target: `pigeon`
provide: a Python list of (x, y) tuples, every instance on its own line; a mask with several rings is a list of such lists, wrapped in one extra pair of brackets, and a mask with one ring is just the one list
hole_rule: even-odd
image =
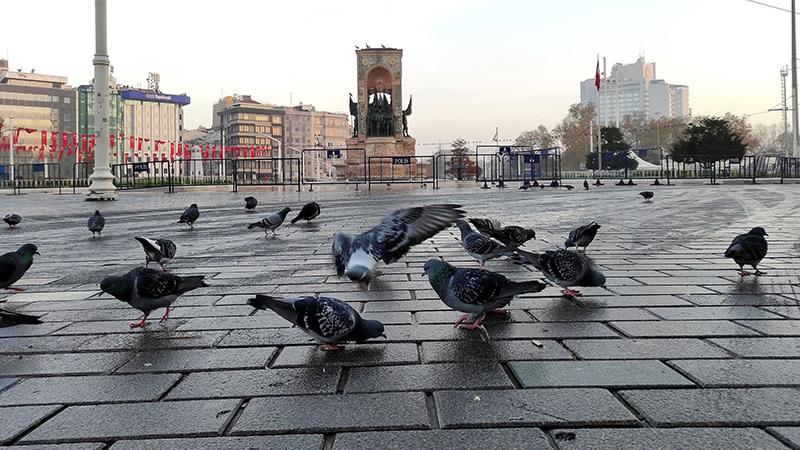
[(752, 274), (743, 270), (743, 265), (751, 265), (755, 270), (754, 275), (758, 276), (767, 273), (758, 270), (757, 266), (767, 254), (768, 248), (768, 243), (764, 237), (768, 235), (763, 227), (755, 227), (746, 234), (737, 235), (723, 255), (727, 258), (732, 258), (739, 266), (739, 274), (743, 276)]
[(456, 328), (465, 320), (472, 315), (477, 317), (467, 328), (471, 330), (478, 328), (488, 312), (505, 313), (502, 309), (517, 295), (525, 293), (533, 293), (542, 291), (547, 285), (539, 281), (515, 282), (498, 273), (485, 270), (469, 268), (458, 268), (438, 259), (429, 259), (424, 265), (424, 272), (437, 295), (445, 304), (453, 309), (465, 313), (453, 324)]
[(562, 187), (566, 188), (568, 191), (574, 189), (574, 186), (569, 184), (563, 184)]
[(640, 195), (644, 198), (645, 202), (651, 202), (652, 198), (654, 197), (654, 193), (651, 191), (644, 191), (639, 193), (639, 195)]
[(275, 231), (284, 221), (288, 213), (291, 211), (289, 207), (285, 207), (280, 211), (273, 213), (259, 221), (248, 225), (247, 229), (261, 228), (265, 231), (265, 237), (269, 230), (273, 233), (273, 237), (277, 236)]
[(249, 196), (244, 199), (245, 203), (245, 208), (247, 212), (254, 212), (256, 207), (258, 203), (257, 199), (251, 196)]
[(408, 252), (412, 246), (422, 242), (448, 227), (465, 214), (460, 205), (448, 204), (439, 204), (398, 210), (384, 217), (380, 224), (365, 232), (354, 237), (341, 233), (335, 235), (332, 249), (337, 275), (346, 275), (350, 280), (364, 284), (369, 288), (369, 284), (377, 275), (376, 265), (379, 260), (389, 264), (398, 260)]
[(583, 186), (585, 190), (589, 190), (589, 184), (587, 180), (584, 180), (583, 185)]
[(565, 248), (576, 247), (576, 250), (580, 251), (580, 247), (583, 247), (585, 252), (588, 245), (592, 242), (596, 235), (598, 230), (601, 226), (595, 222), (591, 222), (590, 224), (579, 227), (569, 233), (568, 239), (565, 242)]
[(291, 222), (293, 224), (300, 220), (305, 220), (309, 222), (314, 219), (320, 215), (320, 207), (318, 203), (314, 202), (310, 202), (303, 206), (298, 214)]
[(25, 290), (21, 288), (10, 287), (22, 277), (32, 265), (33, 259), (33, 255), (39, 255), (37, 246), (33, 244), (25, 244), (14, 252), (10, 252), (0, 256), (0, 289), (8, 289), (20, 292)]
[(192, 203), (190, 207), (186, 209), (180, 217), (178, 223), (186, 223), (190, 226), (190, 230), (193, 230), (193, 225), (199, 217), (199, 210), (196, 204)]
[(571, 286), (592, 287), (605, 287), (606, 277), (594, 268), (592, 262), (584, 255), (564, 249), (550, 250), (540, 254), (522, 251), (518, 251), (515, 259), (523, 263), (532, 265), (543, 273), (547, 279), (564, 289), (563, 293), (565, 297), (574, 298), (582, 295), (579, 291), (570, 289)]
[(531, 229), (527, 229), (520, 226), (513, 225), (509, 225), (502, 227), (499, 221), (492, 219), (469, 218), (469, 222), (473, 224), (478, 231), (497, 240), (506, 246), (515, 249), (524, 244), (528, 241), (536, 238), (535, 230)]
[(105, 219), (97, 209), (92, 217), (90, 217), (87, 224), (89, 232), (92, 232), (92, 237), (101, 236), (101, 233), (105, 225)]
[(135, 237), (135, 239), (141, 243), (146, 254), (146, 263), (145, 267), (149, 267), (149, 262), (155, 262), (159, 264), (163, 270), (165, 268), (165, 264), (172, 260), (175, 256), (177, 247), (173, 241), (166, 239), (157, 239), (155, 240), (144, 237)]
[(190, 276), (179, 276), (156, 270), (143, 267), (138, 267), (123, 275), (105, 277), (100, 284), (101, 292), (105, 292), (139, 310), (144, 314), (140, 322), (130, 323), (130, 328), (143, 328), (148, 325), (147, 318), (152, 311), (161, 308), (166, 308), (166, 311), (160, 322), (167, 320), (172, 306), (179, 296), (194, 289), (209, 286), (203, 281), (206, 275)]
[(16, 214), (9, 214), (4, 217), (3, 221), (7, 223), (8, 224), (10, 228), (15, 228), (22, 221), (22, 217), (20, 215)]
[(0, 328), (23, 324), (39, 324), (43, 323), (38, 316), (34, 316), (25, 314), (18, 313), (3, 309), (0, 309)]
[(475, 259), (480, 262), (480, 269), (484, 268), (486, 261), (503, 256), (512, 256), (514, 250), (472, 229), (467, 221), (459, 219), (456, 223), (461, 232), (461, 239), (462, 247)]
[(373, 338), (382, 337), (386, 338), (383, 325), (380, 321), (363, 319), (358, 312), (346, 303), (336, 298), (307, 296), (287, 298), (274, 297), (267, 295), (257, 294), (255, 298), (248, 299), (248, 304), (260, 310), (270, 309), (285, 319), (294, 324), (321, 344), (321, 348), (326, 351), (338, 351), (345, 348), (336, 344), (349, 341), (362, 342)]

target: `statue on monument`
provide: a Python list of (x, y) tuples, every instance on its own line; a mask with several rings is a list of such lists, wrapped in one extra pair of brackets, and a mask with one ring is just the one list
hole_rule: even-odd
[(349, 102), (349, 107), (350, 115), (354, 116), (354, 132), (353, 137), (357, 137), (358, 133), (358, 122), (359, 118), (358, 111), (358, 104), (352, 100), (352, 93), (349, 93), (350, 97)]
[(368, 95), (372, 97), (368, 104), (367, 117), (367, 137), (386, 137), (393, 136), (395, 132), (395, 121), (393, 111), (393, 100), (390, 92), (383, 87), (383, 80), (379, 78), (376, 82), (376, 87), (368, 90)]
[(413, 96), (410, 96), (408, 105), (406, 109), (402, 111), (402, 118), (403, 136), (407, 137), (410, 136), (408, 131), (408, 127), (407, 116), (410, 116), (412, 113), (412, 102)]

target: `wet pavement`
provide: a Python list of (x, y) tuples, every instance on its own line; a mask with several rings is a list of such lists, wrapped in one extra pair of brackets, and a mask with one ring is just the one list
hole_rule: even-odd
[[(442, 189), (254, 193), (260, 202), (256, 215), (244, 213), (243, 198), (254, 192), (124, 192), (115, 203), (89, 203), (79, 195), (30, 194), (0, 197), (0, 216), (14, 211), (24, 217), (18, 230), (0, 230), (0, 250), (11, 251), (26, 242), (35, 243), (42, 254), (17, 286), (28, 288), (23, 294), (2, 294), (0, 307), (42, 315), (43, 324), (0, 328), (0, 445), (42, 449), (263, 448), (275, 449), (556, 448), (800, 448), (800, 185), (727, 185), (723, 186), (605, 187), (590, 190)], [(384, 274), (369, 292), (335, 276), (329, 251), (335, 231), (364, 231), (393, 209), (433, 203), (460, 203), (471, 216), (534, 227), (538, 239), (525, 246), (532, 251), (558, 247), (572, 228), (595, 220), (603, 226), (587, 252), (609, 279), (606, 288), (588, 288), (576, 301), (563, 298), (555, 287), (513, 301), (510, 316), (487, 318), (484, 332), (452, 329), (458, 313), (448, 310), (420, 275), (426, 259), (437, 256), (460, 266), (478, 266), (459, 246), (457, 228), (448, 229), (413, 249), (407, 257), (383, 269)], [(142, 331), (128, 328), (139, 312), (108, 296), (93, 297), (103, 276), (125, 272), (145, 262), (142, 249), (132, 236), (172, 238), (179, 248), (172, 266), (178, 274), (206, 274), (209, 285), (179, 299), (169, 321)], [(348, 347), (341, 353), (324, 353), (304, 334), (274, 314), (247, 307), (246, 299), (256, 293), (330, 295), (348, 301), (366, 317), (384, 321), (388, 339)], [(769, 232), (770, 252), (760, 267), (767, 275), (741, 279), (733, 262), (721, 256), (733, 237), (759, 225)], [(284, 225), (275, 240), (245, 226), (286, 205), (296, 210), (312, 199), (322, 204), (322, 215), (311, 224)], [(517, 280), (539, 278), (537, 273), (497, 259), (486, 266)], [(85, 222), (97, 207), (108, 220), (102, 238), (92, 239)], [(194, 232), (174, 222), (191, 202), (202, 211)], [(655, 202), (645, 204), (637, 192), (655, 189)]]

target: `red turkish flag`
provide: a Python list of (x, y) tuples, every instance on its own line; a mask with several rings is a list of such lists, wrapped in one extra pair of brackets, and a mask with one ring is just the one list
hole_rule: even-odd
[(112, 133), (109, 134), (109, 140), (110, 146), (113, 150), (115, 146), (115, 135)]
[(601, 83), (601, 76), (599, 68), (599, 55), (598, 55), (596, 68), (595, 81), (596, 90), (599, 91)]
[(129, 148), (132, 152), (135, 148), (135, 138), (134, 136), (130, 136), (129, 139)]
[(47, 131), (41, 131), (41, 147), (45, 147), (47, 144)]

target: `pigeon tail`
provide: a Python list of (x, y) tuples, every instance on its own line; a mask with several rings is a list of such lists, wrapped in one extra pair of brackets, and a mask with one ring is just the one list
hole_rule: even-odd
[(263, 225), (261, 221), (247, 225), (247, 229), (259, 228), (263, 228)]
[(518, 264), (531, 265), (537, 269), (541, 271), (542, 267), (539, 261), (539, 254), (525, 251), (517, 248), (515, 255), (512, 257), (512, 261)]
[(293, 323), (297, 323), (297, 314), (292, 301), (278, 297), (274, 297), (262, 294), (257, 294), (255, 298), (250, 298), (247, 303), (254, 308), (262, 310), (272, 310), (282, 317)]
[(546, 288), (548, 285), (537, 280), (532, 281), (518, 282), (512, 282), (502, 288), (497, 296), (502, 298), (507, 297), (512, 297), (516, 295), (527, 293), (534, 293), (539, 292)]
[(177, 291), (181, 294), (188, 292), (197, 288), (203, 287), (207, 287), (209, 285), (204, 281), (205, 275), (199, 275), (197, 276), (188, 276), (182, 277), (179, 285)]
[(301, 214), (299, 214), (294, 218), (292, 219), (290, 223), (293, 224), (300, 220), (301, 220)]
[(729, 258), (734, 258), (740, 254), (743, 250), (743, 249), (742, 245), (737, 243), (732, 245), (728, 248), (724, 254), (724, 257)]
[(0, 309), (0, 328), (22, 324), (39, 324), (43, 323), (38, 316), (23, 314), (10, 311), (4, 309)]

